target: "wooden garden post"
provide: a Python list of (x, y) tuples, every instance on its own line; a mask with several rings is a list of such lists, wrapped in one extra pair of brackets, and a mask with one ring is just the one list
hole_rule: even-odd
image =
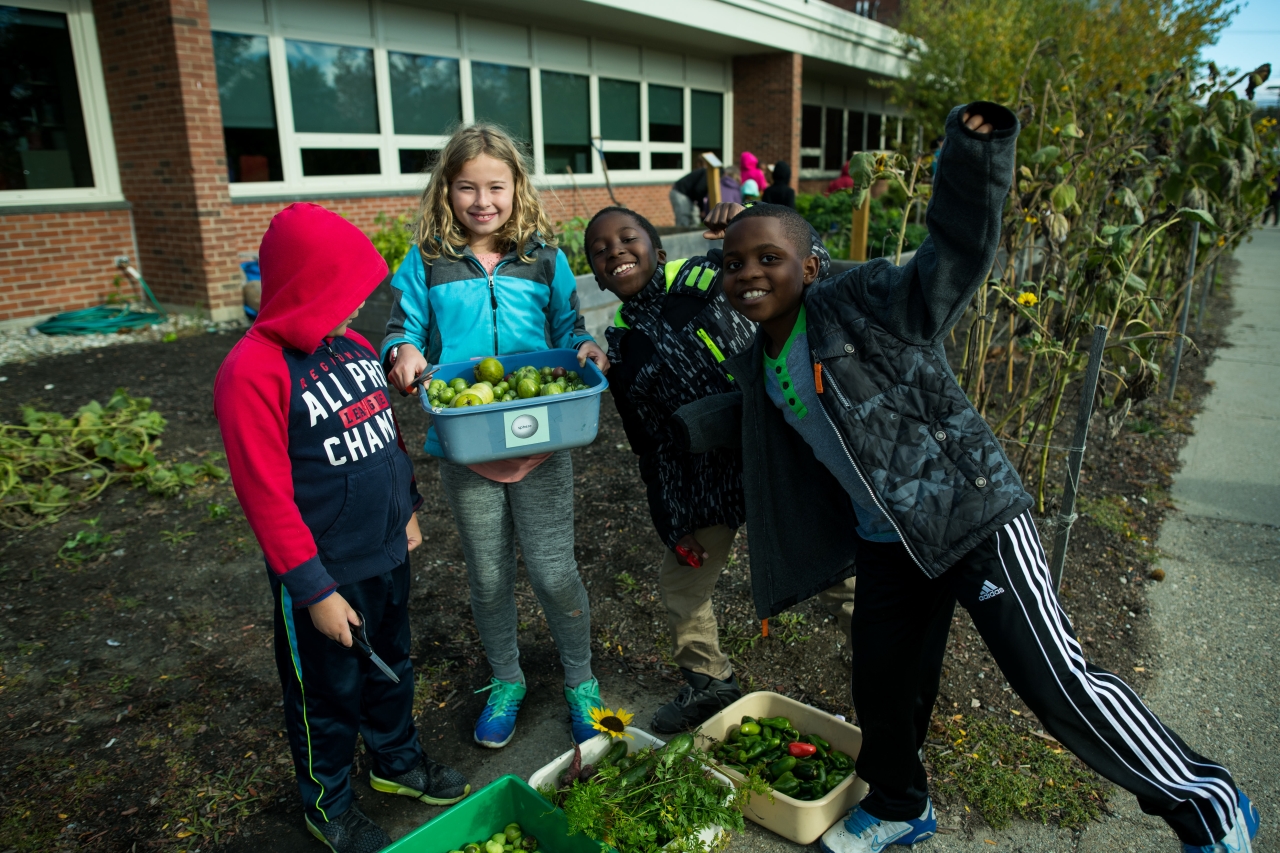
[(853, 210), (849, 252), (849, 259), (855, 261), (866, 261), (868, 254), (869, 210), (871, 196), (869, 190), (864, 195), (862, 206)]
[(708, 152), (701, 155), (701, 161), (706, 171), (707, 181), (708, 205), (710, 209), (721, 202), (720, 185), (720, 176), (722, 163), (714, 153)]

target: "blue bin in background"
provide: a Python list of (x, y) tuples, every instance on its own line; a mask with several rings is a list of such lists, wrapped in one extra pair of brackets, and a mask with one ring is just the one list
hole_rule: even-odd
[[(609, 386), (606, 377), (591, 360), (579, 368), (576, 350), (558, 349), (497, 357), (508, 375), (525, 366), (561, 368), (578, 371), (588, 388), (579, 391), (472, 407), (430, 410), (437, 436), (446, 458), (458, 464), (472, 464), (551, 452), (589, 445), (597, 436), (601, 393)], [(480, 358), (469, 361), (439, 365), (434, 378), (449, 382), (459, 376), (474, 383), (474, 368)], [(428, 405), (424, 394), (422, 400), (424, 408)]]

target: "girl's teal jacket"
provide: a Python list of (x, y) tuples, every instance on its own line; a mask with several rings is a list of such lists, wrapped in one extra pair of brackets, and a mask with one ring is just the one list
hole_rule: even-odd
[[(415, 246), (398, 268), (391, 280), (393, 306), (378, 353), (385, 364), (389, 348), (407, 342), (421, 349), (430, 365), (556, 348), (576, 348), (591, 340), (579, 311), (575, 279), (562, 250), (535, 241), (525, 246), (532, 263), (521, 262), (514, 249), (503, 256), (490, 276), (467, 246), (459, 260), (442, 257), (427, 265)], [(433, 455), (443, 455), (433, 429), (428, 431), (424, 450)]]

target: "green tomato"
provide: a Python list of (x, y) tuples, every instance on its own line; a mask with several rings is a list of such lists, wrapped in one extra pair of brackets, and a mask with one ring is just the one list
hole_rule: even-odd
[(450, 388), (457, 392), (465, 391), (469, 386), (469, 384), (465, 378), (461, 377), (457, 377), (448, 383)]
[(547, 396), (558, 395), (564, 393), (564, 387), (553, 381), (542, 386), (541, 390), (539, 392), (539, 396)]
[(458, 392), (454, 387), (446, 387), (438, 394), (438, 401), (442, 404), (446, 405), (451, 404)]
[(447, 387), (448, 387), (447, 383), (439, 379), (434, 379), (430, 381), (428, 388), (428, 395), (438, 397), (441, 391)]
[(522, 399), (527, 399), (539, 395), (539, 384), (533, 379), (527, 377), (520, 380), (517, 386), (517, 394)]

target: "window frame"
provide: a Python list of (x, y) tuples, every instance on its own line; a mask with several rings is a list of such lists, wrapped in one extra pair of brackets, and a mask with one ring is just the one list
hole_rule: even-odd
[[(391, 104), (389, 51), (458, 60), (463, 124), (474, 122), (471, 61), (496, 63), (529, 69), (531, 124), (530, 156), (536, 185), (548, 187), (597, 186), (606, 182), (599, 154), (603, 152), (639, 152), (640, 169), (609, 169), (609, 180), (631, 183), (670, 183), (694, 168), (691, 146), (691, 93), (694, 89), (723, 95), (722, 135), (725, 151), (733, 150), (733, 92), (700, 80), (674, 80), (667, 76), (624, 73), (598, 68), (596, 39), (589, 36), (589, 58), (586, 65), (525, 57), (500, 57), (468, 47), (466, 13), (457, 12), (462, 47), (451, 49), (438, 46), (415, 48), (385, 33), (378, 3), (372, 4), (375, 37), (342, 35), (295, 28), (284, 30), (276, 23), (254, 24), (211, 17), (211, 31), (267, 36), (273, 94), (277, 118), (283, 181), (228, 183), (229, 193), (234, 200), (283, 195), (370, 192), (403, 193), (422, 190), (426, 173), (399, 173), (399, 149), (443, 149), (448, 136), (396, 134)], [(379, 134), (301, 133), (295, 131), (285, 49), (285, 40), (309, 41), (373, 49)], [(541, 70), (587, 76), (592, 144), (589, 174), (545, 174)], [(640, 85), (640, 141), (602, 140), (599, 132), (599, 82), (602, 77)], [(300, 149), (305, 148), (378, 148), (382, 170), (379, 175), (303, 176)], [(678, 88), (683, 92), (684, 142), (673, 143), (648, 141), (648, 87), (652, 83)], [(656, 152), (682, 153), (683, 165), (681, 169), (650, 169), (649, 155)], [(273, 0), (265, 0), (269, 21), (277, 21)], [(535, 40), (540, 28), (530, 24), (529, 32)]]
[(93, 180), (94, 186), (51, 189), (0, 190), (0, 215), (7, 208), (25, 207), (43, 205), (124, 203), (120, 179), (93, 13), (90, 0), (15, 0), (11, 5), (38, 11), (66, 14)]
[[(843, 114), (843, 142), (846, 160), (852, 151), (855, 141), (849, 138), (849, 113), (854, 112), (862, 113), (864, 120), (863, 135), (868, 121), (873, 114), (879, 116), (881, 125), (881, 137), (874, 142), (885, 142), (884, 148), (871, 144), (872, 140), (867, 139), (868, 147), (864, 149), (859, 147), (858, 151), (879, 151), (890, 150), (901, 143), (905, 117), (882, 107), (879, 111), (863, 108), (859, 109), (831, 106), (820, 101), (805, 100), (803, 106), (820, 107), (820, 138), (825, 142), (827, 122), (829, 109), (840, 109)], [(800, 168), (799, 180), (828, 180), (840, 176), (840, 169), (831, 170), (824, 168)], [(800, 149), (800, 157), (811, 156), (825, 157), (825, 145), (821, 147), (805, 147)], [(861, 139), (856, 144), (861, 147)]]

